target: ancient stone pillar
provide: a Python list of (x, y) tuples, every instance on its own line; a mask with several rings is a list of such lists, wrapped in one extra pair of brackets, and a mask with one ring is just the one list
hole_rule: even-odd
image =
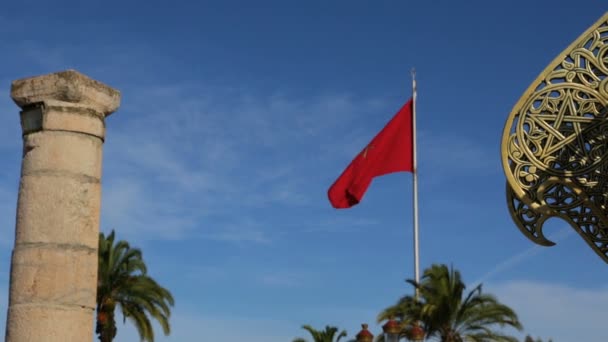
[(96, 301), (97, 257), (100, 211), (102, 148), (105, 131), (105, 118), (119, 107), (120, 92), (72, 70), (62, 72), (18, 80), (12, 83), (11, 96), (17, 105), (21, 107), (21, 121), (23, 136), (23, 157), (17, 209), (15, 244), (11, 261), (10, 292), (6, 331), (6, 342), (92, 342), (94, 329), (93, 320)]

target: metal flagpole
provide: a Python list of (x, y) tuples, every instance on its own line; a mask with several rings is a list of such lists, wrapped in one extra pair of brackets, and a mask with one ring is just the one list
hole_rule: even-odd
[[(414, 262), (415, 280), (418, 284), (420, 280), (419, 261), (419, 231), (418, 208), (418, 180), (417, 157), (416, 123), (417, 92), (416, 75), (415, 69), (412, 69), (411, 73), (412, 77), (412, 89), (413, 93), (412, 112), (412, 133), (413, 165), (413, 230), (414, 252)], [(415, 291), (415, 297), (418, 301), (419, 293), (418, 288)]]

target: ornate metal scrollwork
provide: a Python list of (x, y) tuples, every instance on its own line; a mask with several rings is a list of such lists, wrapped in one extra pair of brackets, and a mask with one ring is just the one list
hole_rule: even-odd
[(542, 226), (549, 217), (558, 217), (564, 219), (584, 238), (592, 249), (608, 263), (608, 12), (586, 31), (552, 62), (530, 86), (514, 107), (509, 116), (503, 133), (502, 144), (502, 161), (507, 180), (507, 199), (511, 216), (521, 231), (533, 241), (541, 245), (550, 246), (554, 244), (543, 235)]

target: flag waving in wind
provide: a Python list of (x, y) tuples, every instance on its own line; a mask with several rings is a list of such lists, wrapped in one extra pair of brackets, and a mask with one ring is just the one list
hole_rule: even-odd
[(349, 208), (359, 203), (374, 177), (396, 172), (414, 172), (413, 119), (413, 102), (411, 98), (372, 140), (352, 161), (329, 189), (328, 194), (329, 200), (334, 208)]

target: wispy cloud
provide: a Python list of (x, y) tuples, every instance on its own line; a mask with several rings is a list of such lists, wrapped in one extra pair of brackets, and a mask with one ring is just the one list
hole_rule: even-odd
[[(162, 336), (162, 330), (156, 324), (154, 328), (158, 335), (156, 339), (160, 341), (253, 341), (278, 342), (289, 341), (294, 338), (293, 334), (299, 327), (289, 322), (275, 319), (266, 319), (258, 317), (221, 316), (214, 314), (205, 315), (186, 313), (178, 313), (172, 316), (172, 334), (168, 337)], [(118, 333), (115, 340), (119, 342), (135, 341), (139, 339), (137, 332), (130, 322), (125, 325), (118, 324)]]
[[(476, 286), (481, 283), (483, 283), (495, 276), (507, 271), (541, 252), (547, 248), (545, 246), (534, 245), (510, 257), (496, 265), (496, 266), (481, 276), (479, 279), (472, 283)], [(560, 230), (551, 238), (553, 242), (557, 243), (575, 235), (575, 230), (570, 227), (565, 227)]]
[(451, 135), (438, 135), (434, 132), (422, 132), (419, 136), (419, 144), (418, 151), (421, 171), (434, 175), (429, 180), (444, 179), (455, 176), (460, 177), (464, 174), (471, 174), (476, 175), (499, 171), (500, 165), (498, 147), (486, 146), (481, 144), (473, 138), (467, 136)]
[(15, 217), (17, 200), (16, 191), (10, 191), (0, 186), (0, 247), (5, 247), (8, 252), (14, 243)]
[(500, 300), (513, 308), (518, 314), (524, 325), (525, 332), (533, 336), (540, 336), (545, 340), (552, 337), (555, 341), (570, 341), (603, 342), (608, 340), (608, 332), (605, 327), (605, 309), (608, 305), (608, 288), (604, 287), (592, 288), (578, 288), (555, 284), (520, 281), (509, 282), (509, 283), (491, 285), (492, 291)]
[(243, 243), (261, 243), (266, 244), (272, 242), (272, 239), (266, 231), (264, 231), (262, 226), (248, 221), (242, 221), (238, 224), (221, 225), (217, 228), (208, 229), (204, 232), (194, 234), (194, 237), (204, 239), (222, 242)]
[(294, 287), (301, 286), (305, 283), (310, 283), (310, 275), (308, 275), (292, 272), (274, 272), (261, 275), (258, 279), (260, 283), (266, 286), (275, 287)]
[(6, 278), (2, 276), (0, 276), (0, 280), (2, 280), (2, 285), (0, 285), (0, 332), (5, 332), (6, 317), (8, 306), (8, 298), (9, 292), (7, 287), (5, 287), (5, 284), (8, 284), (8, 278)]
[[(103, 220), (105, 227), (119, 227), (128, 234), (145, 232), (149, 238), (183, 238), (197, 226), (197, 233), (188, 236), (219, 241), (267, 243), (271, 241), (267, 226), (259, 222), (254, 225), (242, 223), (247, 211), (273, 206), (294, 207), (305, 207), (311, 203), (311, 182), (318, 183), (319, 175), (314, 171), (320, 164), (328, 161), (323, 157), (337, 153), (322, 146), (329, 145), (335, 135), (348, 132), (343, 126), (363, 111), (375, 110), (382, 102), (357, 99), (346, 95), (320, 96), (303, 100), (278, 93), (264, 98), (242, 89), (181, 85), (177, 86), (127, 88), (124, 92), (124, 106), (116, 116), (108, 118), (108, 138), (105, 146)], [(213, 226), (202, 225), (211, 215), (215, 218)], [(242, 213), (238, 218), (234, 214), (235, 210)]]
[[(17, 44), (18, 48), (21, 52), (21, 57), (30, 63), (35, 65), (43, 70), (48, 70), (48, 72), (52, 72), (64, 69), (66, 69), (66, 65), (71, 65), (68, 51), (74, 50), (75, 46), (64, 45), (60, 46), (49, 46), (45, 44), (41, 44), (39, 41), (27, 40), (23, 40)], [(32, 76), (34, 75), (23, 75), (23, 77)]]
[[(196, 286), (203, 284), (218, 282), (218, 281), (225, 282), (229, 277), (229, 273), (226, 267), (223, 267), (217, 263), (213, 263), (212, 265), (190, 264), (183, 263), (179, 265), (171, 264), (167, 265), (166, 263), (162, 269), (174, 271), (179, 270), (178, 274), (179, 274), (190, 283)], [(172, 276), (169, 272), (166, 276)]]
[[(337, 326), (348, 331), (348, 337), (353, 338), (361, 328), (360, 322), (366, 322), (370, 324), (370, 329), (375, 332), (381, 330), (380, 326), (375, 324), (376, 310), (364, 309), (357, 307), (350, 307), (338, 308), (330, 306), (326, 306), (313, 309), (302, 307), (283, 319), (273, 319), (262, 317), (243, 317), (236, 314), (227, 316), (214, 313), (203, 313), (195, 314), (183, 309), (171, 316), (172, 330), (171, 336), (163, 337), (158, 325), (154, 325), (157, 341), (192, 341), (196, 340), (213, 341), (235, 341), (244, 340), (251, 341), (278, 342), (291, 341), (297, 336), (308, 337), (307, 332), (301, 329), (301, 324), (310, 324), (321, 329), (328, 324)], [(118, 324), (117, 342), (136, 341), (138, 337), (136, 330), (128, 321), (126, 325)], [(209, 309), (204, 309), (200, 312), (212, 311)]]
[[(21, 147), (21, 130), (19, 114), (20, 108), (12, 102), (9, 96), (0, 96), (0, 111), (6, 117), (2, 119), (2, 124), (0, 124), (0, 151), (5, 150), (15, 150)], [(11, 80), (4, 80), (0, 79), (0, 83), (5, 85), (10, 84)]]
[(371, 226), (378, 225), (380, 221), (366, 218), (345, 218), (341, 217), (337, 218), (322, 219), (315, 221), (304, 222), (297, 224), (295, 231), (302, 233), (349, 233), (364, 230)]

